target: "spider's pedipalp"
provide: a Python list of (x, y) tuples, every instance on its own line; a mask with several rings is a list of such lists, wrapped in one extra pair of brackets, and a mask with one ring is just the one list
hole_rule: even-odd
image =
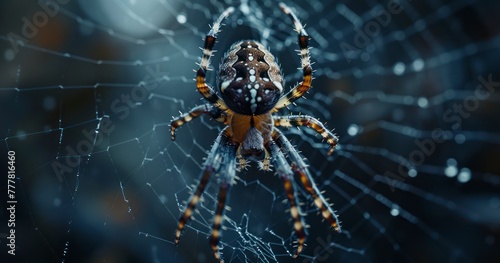
[(264, 159), (263, 160), (258, 162), (259, 168), (260, 170), (267, 171), (271, 171), (271, 168), (272, 166), (270, 162), (271, 160), (271, 155), (267, 149), (264, 149), (265, 155)]

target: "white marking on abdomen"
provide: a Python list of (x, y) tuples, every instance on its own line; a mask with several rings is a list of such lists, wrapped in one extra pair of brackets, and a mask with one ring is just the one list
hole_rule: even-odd
[(256, 100), (257, 90), (253, 89), (250, 89), (251, 101), (250, 100), (252, 113), (255, 113), (257, 107)]

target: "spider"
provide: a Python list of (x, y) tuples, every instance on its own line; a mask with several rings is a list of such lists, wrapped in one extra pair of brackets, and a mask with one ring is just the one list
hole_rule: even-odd
[(297, 196), (294, 174), (298, 176), (306, 191), (310, 194), (321, 214), (337, 232), (341, 231), (337, 216), (316, 186), (303, 159), (277, 127), (306, 126), (313, 129), (323, 137), (331, 147), (328, 154), (332, 153), (337, 143), (337, 137), (325, 128), (320, 121), (310, 116), (302, 115), (277, 116), (272, 114), (303, 96), (311, 88), (312, 72), (308, 43), (309, 37), (304, 28), (290, 8), (281, 2), (280, 9), (290, 17), (298, 34), (303, 80), (287, 93), (283, 91), (283, 78), (274, 57), (261, 43), (251, 40), (245, 40), (234, 43), (223, 57), (218, 73), (218, 84), (220, 96), (206, 83), (205, 79), (217, 34), (224, 19), (234, 12), (234, 7), (227, 8), (214, 23), (204, 41), (203, 55), (196, 74), (196, 85), (199, 92), (208, 103), (194, 108), (179, 117), (172, 120), (170, 133), (174, 141), (176, 129), (203, 114), (209, 115), (215, 120), (226, 125), (216, 139), (206, 160), (200, 181), (180, 217), (175, 237), (175, 244), (179, 243), (182, 230), (191, 216), (212, 175), (217, 175), (219, 188), (218, 200), (209, 241), (216, 259), (223, 263), (218, 246), (221, 235), (221, 227), (225, 205), (231, 187), (234, 183), (235, 173), (247, 167), (249, 159), (258, 162), (260, 170), (270, 171), (272, 166), (283, 182), (297, 239), (297, 246), (294, 259), (302, 252), (307, 234)]

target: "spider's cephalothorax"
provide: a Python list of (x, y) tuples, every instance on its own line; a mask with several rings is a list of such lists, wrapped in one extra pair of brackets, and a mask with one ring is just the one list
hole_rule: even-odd
[(222, 20), (234, 11), (233, 7), (227, 8), (216, 21), (206, 37), (201, 61), (196, 76), (197, 89), (208, 102), (171, 121), (171, 136), (174, 141), (177, 128), (203, 114), (207, 114), (217, 121), (226, 125), (217, 138), (206, 160), (200, 181), (180, 217), (175, 237), (175, 244), (179, 242), (182, 230), (192, 214), (212, 175), (217, 174), (219, 178), (219, 192), (210, 241), (215, 257), (221, 261), (218, 244), (221, 234), (222, 217), (229, 190), (234, 182), (235, 172), (246, 168), (249, 160), (258, 161), (260, 169), (270, 171), (272, 166), (283, 183), (289, 205), (294, 229), (297, 236), (297, 250), (293, 256), (297, 257), (304, 248), (307, 233), (296, 193), (294, 175), (298, 176), (302, 185), (312, 199), (321, 214), (335, 230), (340, 232), (340, 226), (336, 215), (317, 187), (303, 159), (277, 127), (306, 126), (313, 129), (322, 136), (331, 147), (328, 155), (332, 153), (337, 143), (337, 137), (325, 128), (319, 120), (307, 115), (299, 115), (277, 116), (272, 114), (303, 96), (311, 88), (312, 72), (308, 43), (309, 37), (293, 12), (285, 4), (280, 4), (282, 11), (290, 17), (298, 34), (303, 80), (288, 92), (283, 92), (283, 78), (273, 55), (258, 42), (250, 40), (240, 41), (234, 44), (223, 58), (218, 75), (218, 84), (221, 97), (205, 82), (205, 78), (213, 48)]
[(239, 114), (250, 115), (258, 115), (269, 112), (275, 106), (283, 91), (282, 80), (279, 67), (275, 61), (274, 56), (261, 44), (255, 41), (248, 40), (235, 43), (226, 54), (219, 69), (219, 85), (222, 97), (230, 109)]

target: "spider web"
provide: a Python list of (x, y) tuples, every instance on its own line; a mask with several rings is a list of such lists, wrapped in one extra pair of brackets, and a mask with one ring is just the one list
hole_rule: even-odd
[[(340, 145), (331, 157), (326, 155), (328, 147), (310, 129), (289, 129), (284, 132), (306, 159), (319, 188), (329, 197), (342, 222), (343, 232), (338, 234), (327, 226), (303, 189), (299, 194), (308, 228), (307, 246), (298, 259), (292, 260), (295, 239), (282, 184), (276, 175), (251, 168), (238, 174), (237, 184), (231, 188), (220, 247), (226, 262), (494, 262), (500, 247), (500, 171), (498, 167), (500, 132), (498, 123), (500, 36), (496, 23), (497, 1), (457, 1), (312, 1), (289, 2), (310, 35), (315, 73), (314, 87), (306, 97), (280, 114), (307, 114), (321, 119), (340, 136)], [(265, 43), (281, 62), (287, 89), (300, 80), (298, 48), (291, 23), (273, 1), (175, 1), (159, 0), (137, 1), (23, 1), (2, 1), (0, 82), (2, 162), (6, 162), (8, 150), (16, 151), (16, 256), (10, 256), (3, 244), (2, 257), (11, 262), (91, 262), (214, 262), (208, 239), (216, 204), (217, 184), (210, 183), (178, 246), (173, 243), (177, 220), (202, 170), (203, 160), (222, 126), (205, 116), (180, 128), (175, 142), (169, 139), (169, 118), (202, 103), (195, 88), (192, 71), (202, 52), (198, 49), (209, 26), (227, 6), (235, 6), (238, 11), (226, 20), (211, 65), (216, 69), (224, 51), (236, 40), (251, 38)], [(215, 83), (215, 70), (208, 73), (208, 83)], [(2, 224), (2, 244), (10, 231)], [(6, 179), (1, 184), (7, 193)]]

